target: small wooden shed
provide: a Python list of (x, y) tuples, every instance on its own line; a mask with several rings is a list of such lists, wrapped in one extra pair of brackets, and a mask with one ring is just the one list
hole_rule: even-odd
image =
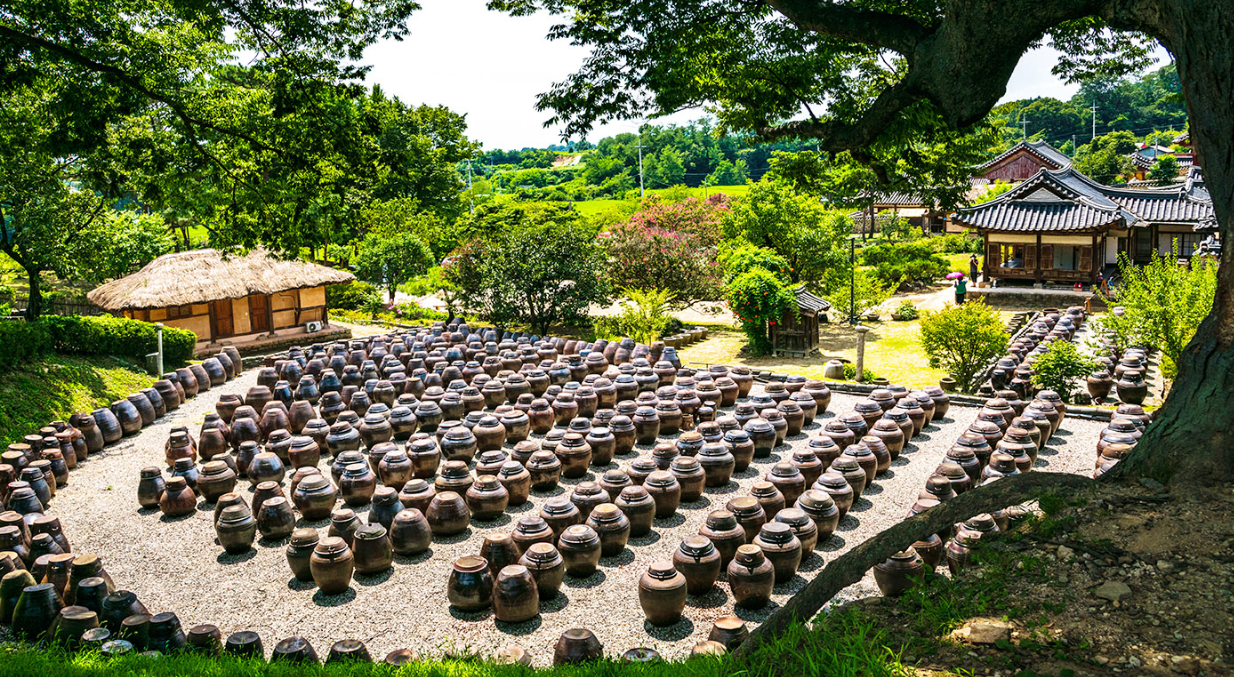
[(162, 255), (134, 274), (106, 283), (88, 293), (89, 300), (112, 314), (191, 330), (198, 336), (198, 350), (219, 344), (240, 345), (283, 340), (298, 334), (325, 327), (327, 322), (325, 289), (327, 285), (348, 283), (355, 279), (351, 273), (300, 260), (279, 259), (260, 249), (246, 253), (202, 249)]
[(779, 322), (772, 324), (769, 328), (769, 334), (775, 354), (799, 357), (808, 357), (819, 354), (819, 317), (830, 310), (831, 306), (827, 301), (814, 295), (802, 287), (796, 287), (793, 292), (797, 302), (797, 313), (786, 313)]

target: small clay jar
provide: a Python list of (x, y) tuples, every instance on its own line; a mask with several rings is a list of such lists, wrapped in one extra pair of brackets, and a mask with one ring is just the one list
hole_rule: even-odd
[(815, 543), (827, 541), (834, 533), (841, 517), (841, 513), (831, 494), (819, 489), (809, 489), (797, 501), (794, 507), (803, 511), (814, 523), (817, 530)]
[(599, 660), (603, 658), (603, 646), (590, 630), (579, 628), (572, 628), (563, 633), (555, 645), (553, 662), (554, 666), (581, 664)]
[(757, 545), (747, 544), (739, 547), (735, 556), (726, 569), (731, 591), (736, 605), (745, 608), (762, 608), (769, 602), (775, 582), (775, 570), (773, 564), (765, 556), (763, 552)]
[(494, 579), (492, 602), (496, 620), (511, 623), (525, 622), (535, 617), (539, 612), (539, 604), (540, 596), (536, 580), (527, 566), (519, 564), (514, 564), (503, 567)]
[(257, 523), (247, 505), (240, 503), (229, 507), (223, 510), (215, 524), (215, 528), (219, 543), (227, 553), (235, 555), (247, 552), (252, 546), (257, 530)]
[(570, 494), (570, 501), (577, 506), (584, 522), (595, 507), (602, 504), (612, 502), (607, 492), (595, 482), (588, 481), (577, 484)]
[(583, 435), (575, 433), (567, 433), (556, 448), (555, 453), (561, 463), (561, 476), (568, 478), (578, 478), (585, 475), (592, 459), (592, 452)]
[(754, 496), (745, 496), (731, 499), (726, 505), (726, 509), (732, 513), (737, 522), (745, 532), (747, 544), (752, 542), (766, 522), (767, 518), (762, 506)]
[(315, 547), (310, 559), (310, 570), (314, 581), (321, 592), (327, 595), (341, 594), (349, 588), (354, 570), (354, 554), (341, 537), (329, 536), (320, 541)]
[(530, 547), (537, 543), (546, 543), (552, 545), (556, 540), (557, 536), (543, 518), (533, 513), (520, 517), (511, 535), (511, 539), (521, 552), (527, 552)]
[(392, 565), (393, 552), (386, 528), (380, 524), (371, 522), (359, 528), (355, 533), (353, 549), (355, 572), (361, 574), (376, 574), (390, 569)]
[(921, 557), (911, 545), (909, 547), (874, 567), (874, 575), (877, 585), (884, 596), (897, 597), (908, 591), (923, 575), (925, 565)]
[(137, 492), (139, 505), (145, 509), (159, 508), (159, 500), (165, 489), (162, 473), (159, 468), (151, 466), (141, 469)]
[(473, 459), (478, 447), (475, 435), (464, 426), (458, 426), (449, 430), (441, 440), (440, 446), (443, 457), (448, 461), (455, 460), (467, 462)]
[(319, 537), (316, 529), (308, 528), (301, 528), (293, 531), (288, 545), (285, 550), (286, 559), (294, 577), (298, 580), (304, 582), (309, 582), (313, 580), (310, 562), (313, 550), (319, 542)]
[(467, 556), (456, 559), (453, 563), (447, 586), (447, 595), (450, 605), (464, 612), (479, 612), (491, 606), (493, 597), (493, 580), (487, 561), (478, 556)]
[(551, 430), (556, 421), (555, 415), (551, 405), (548, 401), (542, 398), (535, 398), (531, 403), (526, 413), (529, 420), (530, 427), (530, 431), (535, 434), (542, 435)]
[(592, 528), (599, 536), (601, 540), (601, 554), (606, 557), (613, 557), (619, 555), (625, 548), (629, 538), (631, 529), (630, 521), (620, 510), (617, 506), (611, 503), (604, 503), (595, 508), (587, 519), (585, 524)]
[(486, 521), (498, 518), (503, 514), (509, 503), (509, 495), (503, 484), (493, 475), (482, 475), (466, 490), (465, 497), (467, 505), (473, 518)]
[(708, 636), (708, 641), (723, 646), (729, 653), (735, 649), (750, 636), (746, 623), (736, 616), (729, 615), (718, 618), (713, 624)]
[(680, 455), (671, 462), (669, 470), (677, 480), (681, 489), (681, 501), (687, 503), (699, 500), (702, 496), (706, 478), (705, 472), (697, 458)]
[(629, 475), (624, 471), (616, 469), (605, 471), (599, 482), (599, 486), (608, 494), (610, 502), (615, 502), (623, 489), (634, 484)]
[(714, 587), (723, 566), (723, 558), (720, 552), (706, 536), (687, 536), (673, 555), (672, 564), (686, 578), (688, 595), (702, 595), (711, 591)]
[[(829, 470), (842, 476), (851, 487), (854, 497), (859, 496), (866, 486), (868, 479), (868, 474), (855, 457), (848, 455), (843, 455), (833, 461)], [(820, 480), (828, 474), (824, 473)]]
[(456, 535), (466, 530), (470, 524), (470, 514), (464, 499), (458, 493), (451, 491), (445, 491), (436, 494), (431, 501), (426, 511), (425, 516), (434, 535), (439, 537)]
[(368, 463), (353, 463), (345, 466), (339, 480), (339, 491), (344, 501), (348, 506), (357, 507), (370, 503), (377, 484), (377, 479)]
[(295, 514), (290, 503), (282, 496), (275, 496), (264, 500), (256, 513), (256, 525), (264, 539), (273, 541), (287, 538), (294, 531), (296, 519)]
[(721, 557), (721, 568), (726, 567), (736, 553), (738, 547), (748, 542), (745, 530), (741, 526), (731, 511), (727, 510), (718, 510), (712, 512), (708, 515), (704, 525), (699, 529), (699, 534), (711, 541)]
[(530, 545), (518, 561), (519, 564), (527, 569), (535, 581), (537, 592), (541, 600), (553, 598), (557, 595), (563, 582), (566, 571), (565, 563), (560, 553), (551, 543), (539, 542)]
[(654, 500), (644, 487), (638, 486), (628, 486), (623, 489), (614, 503), (628, 519), (630, 524), (630, 536), (635, 537), (645, 536), (651, 532), (655, 516), (656, 505)]
[(590, 576), (597, 570), (602, 551), (601, 536), (590, 526), (576, 524), (567, 528), (561, 533), (558, 543), (558, 549), (565, 563), (565, 572), (572, 577), (583, 578)]
[(658, 470), (649, 474), (643, 484), (644, 489), (650, 494), (656, 505), (655, 515), (656, 519), (665, 519), (672, 516), (676, 511), (682, 500), (682, 492), (681, 485), (673, 474), (667, 471)]
[[(173, 477), (165, 481), (165, 489), (159, 499), (158, 504), (161, 511), (167, 517), (180, 517), (193, 514), (196, 510), (197, 502), (195, 494), (189, 487), (184, 477)], [(8, 508), (13, 509), (12, 504)]]
[(760, 547), (768, 560), (772, 562), (775, 574), (775, 583), (780, 584), (788, 582), (794, 576), (802, 558), (803, 549), (802, 544), (795, 535), (790, 525), (780, 522), (771, 522), (764, 525), (752, 543)]
[(778, 511), (791, 504), (787, 503), (786, 498), (774, 483), (766, 481), (758, 481), (751, 486), (750, 496), (756, 499), (762, 508), (767, 519), (773, 518)]
[(505, 489), (508, 495), (508, 505), (522, 505), (528, 501), (531, 488), (531, 474), (524, 466), (516, 461), (506, 461), (497, 472), (496, 478)]
[(896, 422), (886, 418), (880, 418), (870, 430), (870, 436), (879, 439), (889, 454), (889, 462), (897, 459), (902, 452), (906, 442), (906, 438), (903, 431)]
[(657, 626), (671, 625), (679, 621), (684, 611), (687, 595), (687, 578), (675, 568), (672, 561), (661, 560), (652, 563), (644, 574), (640, 577), (638, 585), (640, 605), (648, 622)]

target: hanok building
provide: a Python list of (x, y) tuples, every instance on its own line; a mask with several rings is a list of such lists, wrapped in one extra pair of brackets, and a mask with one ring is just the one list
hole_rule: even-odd
[(278, 259), (261, 250), (226, 255), (214, 249), (201, 249), (163, 255), (133, 274), (104, 284), (88, 293), (89, 300), (112, 314), (190, 330), (198, 336), (197, 351), (205, 351), (222, 345), (253, 346), (280, 342), (321, 330), (327, 326), (325, 286), (354, 281), (351, 273), (304, 261)]
[(800, 286), (793, 290), (797, 305), (796, 312), (788, 312), (778, 322), (769, 324), (769, 336), (772, 342), (774, 354), (801, 357), (809, 357), (818, 353), (820, 342), (819, 334), (820, 318), (832, 308), (829, 302), (814, 295)]
[(1190, 257), (1204, 238), (1218, 229), (1214, 212), (1199, 169), (1193, 166), (1185, 182), (1165, 188), (1149, 189), (1116, 188), (1100, 184), (1068, 166), (1056, 169), (1041, 168), (1029, 179), (989, 202), (960, 210), (953, 219), (962, 226), (974, 230), (983, 238), (985, 255), (983, 271), (986, 280), (1023, 280), (1038, 283), (1095, 283), (1098, 272), (1116, 263), (1120, 253), (1126, 253), (1135, 263), (1147, 263), (1154, 251), (1169, 256), (1177, 244), (1180, 256)]
[(1008, 182), (1012, 183), (1025, 181), (1033, 177), (1041, 170), (1056, 170), (1071, 166), (1071, 159), (1045, 141), (1022, 141), (978, 168), (975, 175), (990, 182)]

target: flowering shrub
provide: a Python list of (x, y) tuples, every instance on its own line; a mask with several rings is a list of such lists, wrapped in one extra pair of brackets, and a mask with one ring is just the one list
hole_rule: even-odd
[(674, 291), (678, 305), (689, 305), (696, 302), (717, 300), (721, 297), (723, 280), (722, 269), (715, 259), (715, 248), (704, 245), (700, 238), (691, 233), (642, 224), (633, 220), (622, 224), (601, 235), (601, 240), (609, 257), (609, 274), (615, 286), (636, 289), (666, 289)]
[(730, 308), (740, 321), (749, 341), (749, 349), (753, 355), (765, 355), (770, 353), (773, 347), (768, 336), (768, 327), (778, 322), (789, 312), (796, 312), (796, 300), (792, 292), (776, 275), (759, 266), (737, 276), (727, 286), (727, 300)]

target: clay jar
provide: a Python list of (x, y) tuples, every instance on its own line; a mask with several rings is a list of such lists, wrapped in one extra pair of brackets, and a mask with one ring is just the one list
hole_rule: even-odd
[(792, 505), (805, 490), (807, 486), (805, 478), (802, 474), (792, 463), (781, 462), (775, 464), (766, 476), (766, 480), (775, 485), (784, 496), (785, 505)]
[(614, 438), (615, 444), (615, 454), (622, 455), (631, 453), (634, 449), (637, 439), (637, 431), (635, 425), (627, 415), (616, 415), (609, 422), (608, 427)]
[(639, 537), (646, 535), (651, 532), (656, 509), (654, 499), (650, 496), (645, 488), (640, 486), (628, 486), (623, 489), (614, 503), (628, 519), (630, 524), (630, 536)]
[(538, 542), (530, 545), (523, 554), (518, 563), (527, 569), (535, 581), (538, 594), (540, 599), (550, 599), (557, 595), (563, 582), (565, 574), (565, 562), (556, 548), (550, 543)]
[(369, 523), (356, 530), (354, 538), (354, 564), (356, 573), (365, 574), (375, 574), (388, 570), (392, 565), (393, 550), (385, 527), (380, 524)]
[(817, 529), (816, 542), (823, 542), (830, 538), (837, 528), (841, 513), (836, 503), (830, 494), (818, 489), (809, 489), (797, 500), (795, 507), (803, 511), (814, 523)]
[(207, 503), (214, 503), (222, 495), (233, 491), (236, 485), (236, 472), (223, 461), (210, 461), (204, 465), (198, 478), (196, 490)]
[[(832, 462), (830, 470), (840, 475), (847, 481), (851, 488), (854, 496), (859, 496), (866, 486), (868, 476), (866, 470), (862, 468), (857, 459), (847, 455), (843, 455)], [(828, 473), (824, 473), (820, 480), (826, 477)]]
[(257, 529), (257, 523), (248, 507), (241, 503), (224, 508), (215, 525), (216, 533), (220, 544), (228, 554), (243, 554), (251, 548)]
[(734, 556), (739, 546), (747, 543), (746, 531), (739, 525), (731, 510), (717, 510), (709, 514), (704, 524), (699, 531), (700, 535), (710, 540), (720, 555), (722, 568), (727, 566)]
[(747, 544), (752, 542), (766, 522), (767, 518), (765, 512), (757, 499), (751, 496), (733, 498), (726, 504), (726, 509), (732, 513), (738, 524), (744, 530)]
[(535, 617), (538, 613), (540, 597), (536, 581), (527, 566), (512, 564), (501, 569), (495, 578), (492, 596), (495, 620), (512, 623), (525, 622)]
[(506, 461), (498, 471), (496, 477), (508, 494), (509, 505), (523, 505), (529, 498), (531, 486), (531, 475), (518, 461)]
[(707, 537), (701, 535), (688, 537), (682, 541), (678, 549), (674, 552), (672, 562), (675, 567), (685, 578), (689, 595), (701, 595), (710, 592), (713, 588), (721, 571), (723, 559), (719, 551)]
[(613, 557), (619, 555), (625, 548), (629, 538), (631, 529), (630, 521), (615, 504), (605, 503), (596, 507), (587, 519), (586, 524), (598, 534), (601, 540), (601, 554), (606, 557)]
[(603, 646), (590, 630), (579, 628), (573, 628), (564, 632), (556, 643), (554, 651), (554, 665), (580, 664), (598, 660), (603, 658)]
[(164, 491), (164, 481), (161, 470), (156, 467), (146, 467), (141, 470), (137, 493), (139, 505), (145, 509), (159, 508), (159, 500)]
[(476, 439), (472, 431), (463, 426), (458, 426), (448, 431), (441, 440), (441, 453), (446, 460), (471, 461), (474, 457), (478, 447)]
[(671, 625), (680, 620), (685, 607), (687, 592), (687, 578), (676, 570), (671, 561), (661, 560), (652, 563), (646, 572), (641, 576), (638, 584), (640, 604), (647, 619), (652, 625), (662, 626)]
[(727, 485), (731, 479), (735, 466), (734, 456), (723, 443), (705, 443), (700, 451), (697, 459), (705, 474), (705, 487), (719, 487)]
[(368, 463), (353, 463), (345, 466), (339, 480), (339, 490), (345, 503), (349, 506), (356, 507), (368, 504), (371, 500), (376, 487), (377, 480)]
[(905, 593), (922, 577), (924, 570), (924, 562), (912, 546), (902, 551), (897, 553), (890, 558), (874, 567), (874, 575), (877, 585), (884, 596), (897, 597)]
[(466, 489), (465, 500), (472, 517), (479, 520), (492, 520), (501, 517), (509, 503), (509, 493), (498, 479), (491, 475), (481, 475)]
[(490, 573), (488, 562), (479, 556), (464, 556), (453, 562), (450, 576), (447, 585), (447, 597), (451, 605), (463, 612), (477, 612), (487, 608), (492, 604), (493, 592), (493, 579)]
[(754, 498), (760, 505), (767, 519), (773, 518), (777, 512), (788, 505), (783, 494), (774, 483), (760, 480), (752, 485), (750, 491), (750, 497)]
[(561, 476), (562, 468), (562, 463), (554, 453), (547, 451), (534, 452), (525, 467), (530, 474), (531, 487), (538, 491), (549, 491), (556, 487)]
[(538, 515), (531, 514), (522, 516), (516, 524), (512, 534), (511, 539), (521, 552), (527, 552), (532, 545), (539, 543), (553, 544), (558, 536), (544, 519)]
[(295, 529), (285, 550), (285, 555), (294, 577), (299, 581), (308, 582), (313, 580), (310, 564), (312, 553), (319, 542), (319, 537), (316, 529), (308, 528)]
[(682, 493), (681, 486), (674, 475), (667, 471), (656, 470), (648, 475), (643, 485), (645, 489), (651, 496), (656, 504), (655, 517), (659, 519), (664, 519), (672, 516), (676, 511), (682, 499)]
[(565, 572), (572, 577), (583, 578), (590, 576), (596, 571), (602, 553), (600, 536), (589, 526), (576, 524), (565, 529), (561, 534), (558, 544), (558, 549), (565, 563)]
[(392, 550), (396, 554), (403, 556), (410, 556), (423, 552), (431, 546), (432, 531), (426, 519), (420, 510), (413, 508), (401, 510), (394, 518), (391, 524), (388, 535)]
[(755, 451), (755, 446), (748, 433), (740, 429), (729, 430), (724, 433), (723, 442), (725, 446), (732, 455), (734, 460), (733, 472), (742, 472), (748, 468), (754, 457)]
[(781, 522), (772, 522), (764, 525), (752, 543), (760, 547), (767, 559), (771, 561), (774, 569), (776, 585), (791, 580), (800, 564), (803, 550), (801, 542), (797, 539), (789, 525)]
[(672, 460), (669, 470), (677, 480), (681, 489), (680, 501), (687, 503), (697, 501), (702, 497), (706, 476), (702, 467), (696, 458), (680, 456)]
[(739, 547), (734, 558), (727, 566), (728, 580), (736, 605), (745, 608), (761, 608), (769, 602), (775, 582), (775, 571), (772, 564), (757, 545), (746, 544)]
[(291, 506), (284, 496), (274, 496), (263, 501), (256, 515), (256, 523), (264, 539), (271, 540), (278, 540), (288, 537), (294, 531), (296, 518)]
[(429, 505), (425, 515), (434, 536), (449, 536), (461, 533), (470, 526), (470, 514), (462, 496), (452, 491), (445, 491), (435, 495)]
[(576, 433), (567, 433), (562, 439), (560, 444), (555, 448), (555, 454), (561, 462), (561, 476), (568, 478), (578, 478), (584, 476), (592, 459), (592, 450), (585, 440), (583, 435)]
[(306, 520), (313, 521), (326, 519), (330, 514), (338, 497), (338, 491), (328, 478), (320, 474), (315, 474), (305, 478), (298, 484), (293, 492), (292, 499), (296, 508)]
[(426, 479), (431, 478), (436, 474), (442, 458), (441, 452), (434, 438), (426, 433), (416, 433), (407, 443), (407, 455), (412, 460), (414, 478)]
[(330, 595), (341, 594), (349, 588), (354, 569), (354, 554), (341, 537), (329, 536), (317, 544), (310, 559), (310, 571), (314, 581), (323, 594)]
[(584, 440), (591, 449), (591, 463), (598, 466), (603, 466), (612, 462), (617, 447), (616, 438), (608, 427), (594, 427), (586, 436)]
[(184, 477), (173, 477), (165, 481), (165, 489), (158, 501), (158, 505), (163, 514), (168, 517), (179, 517), (193, 514), (196, 509), (197, 500), (195, 494), (189, 487)]

